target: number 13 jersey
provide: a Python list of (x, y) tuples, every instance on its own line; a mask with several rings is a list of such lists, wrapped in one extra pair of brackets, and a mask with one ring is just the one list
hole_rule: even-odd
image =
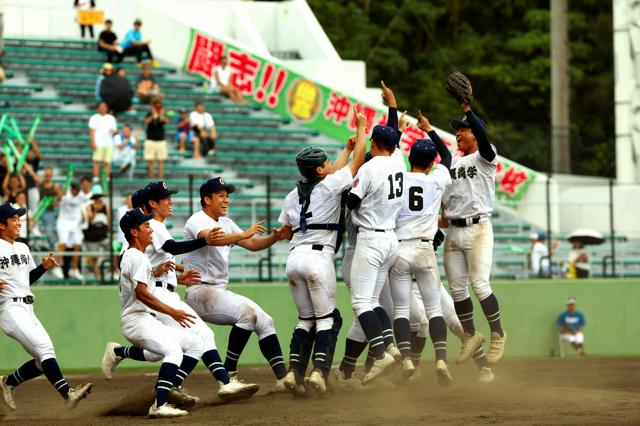
[(417, 238), (433, 239), (438, 227), (438, 213), (445, 188), (452, 182), (449, 171), (445, 166), (438, 164), (430, 174), (411, 172), (405, 172), (404, 177), (405, 190), (400, 214), (397, 219), (396, 234), (398, 240), (405, 240)]
[(376, 156), (362, 166), (355, 177), (351, 193), (359, 197), (362, 201), (359, 208), (352, 210), (351, 214), (354, 225), (367, 229), (392, 230), (396, 228), (396, 219), (400, 211), (404, 192), (404, 173), (406, 168), (401, 154), (389, 156)]

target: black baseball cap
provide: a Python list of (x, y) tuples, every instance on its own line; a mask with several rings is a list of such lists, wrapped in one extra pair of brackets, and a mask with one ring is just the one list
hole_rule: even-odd
[(0, 205), (0, 222), (6, 222), (8, 218), (9, 218), (15, 215), (22, 216), (26, 214), (26, 208), (21, 208), (17, 205), (8, 202)]
[(418, 139), (412, 146), (410, 151), (409, 160), (410, 164), (413, 165), (426, 168), (434, 161), (437, 156), (437, 150), (435, 144), (429, 139)]
[(389, 150), (393, 148), (397, 147), (399, 140), (399, 132), (391, 126), (383, 125), (376, 125), (373, 129), (371, 139), (378, 143), (382, 144), (385, 148)]
[[(469, 128), (470, 130), (471, 126), (470, 123), (465, 114), (461, 119), (455, 119), (450, 121), (450, 126), (455, 130), (457, 130), (463, 128)], [(478, 119), (480, 123), (483, 128), (487, 128), (484, 122), (478, 117)]]
[(147, 221), (151, 220), (154, 216), (154, 214), (146, 214), (139, 208), (133, 208), (125, 213), (121, 219), (119, 223), (120, 228), (125, 235), (129, 235), (129, 231), (136, 228)]
[(139, 208), (143, 207), (146, 203), (146, 187), (137, 190), (133, 193), (131, 197), (132, 205), (133, 208)]
[(213, 193), (218, 192), (222, 190), (226, 190), (229, 194), (235, 191), (235, 185), (227, 185), (222, 177), (216, 177), (211, 179), (210, 179), (201, 185), (200, 190), (201, 201), (205, 197)]
[(145, 195), (147, 201), (151, 200), (158, 201), (169, 197), (177, 193), (177, 190), (170, 190), (164, 182), (165, 181), (157, 181), (155, 182), (150, 182), (145, 188)]

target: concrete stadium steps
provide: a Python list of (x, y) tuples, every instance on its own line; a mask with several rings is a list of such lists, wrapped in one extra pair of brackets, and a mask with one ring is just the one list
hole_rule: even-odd
[[(100, 68), (97, 68), (95, 73), (77, 73), (71, 74), (63, 72), (43, 71), (27, 71), (26, 75), (33, 83), (63, 85), (72, 85), (76, 84), (81, 85), (95, 84)], [(157, 76), (153, 75), (156, 81), (163, 89), (175, 89), (194, 90), (198, 89), (202, 90), (201, 81), (190, 79)], [(128, 74), (127, 77), (133, 87), (137, 79), (137, 73), (133, 74)]]
[[(75, 60), (53, 59), (49, 57), (40, 58), (24, 57), (13, 57), (8, 54), (3, 57), (3, 63), (14, 70), (31, 71), (60, 71), (86, 73), (93, 73), (97, 74), (100, 69), (102, 62), (86, 62), (82, 60)], [(172, 67), (159, 67), (154, 69), (154, 75), (163, 76), (177, 72), (176, 68)], [(139, 74), (139, 68), (137, 64), (131, 63), (118, 64), (129, 74)]]
[(68, 50), (96, 50), (96, 41), (92, 40), (53, 38), (21, 38), (11, 37), (3, 39), (6, 46), (23, 47), (61, 48)]

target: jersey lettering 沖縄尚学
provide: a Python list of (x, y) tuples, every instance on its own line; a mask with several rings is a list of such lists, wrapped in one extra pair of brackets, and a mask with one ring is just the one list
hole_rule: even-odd
[[(152, 231), (153, 229), (152, 243), (146, 248), (145, 253), (148, 257), (153, 269), (168, 261), (173, 261), (175, 264), (175, 256), (162, 250), (162, 246), (168, 241), (173, 239), (166, 227), (165, 224), (154, 219), (149, 221)], [(156, 280), (171, 284), (175, 286), (177, 285), (177, 278), (174, 270), (168, 270), (160, 276), (155, 277)]]
[(0, 302), (17, 297), (34, 296), (30, 289), (30, 283), (29, 274), (36, 266), (29, 249), (26, 244), (19, 242), (10, 243), (6, 240), (0, 239), (0, 282), (5, 283), (5, 287), (0, 293)]
[(395, 156), (376, 156), (362, 166), (355, 177), (351, 193), (357, 196), (362, 200), (360, 206), (351, 212), (351, 219), (356, 227), (372, 230), (378, 229), (383, 230), (395, 230), (397, 216), (400, 211), (405, 188), (404, 183), (404, 172), (406, 168)]
[(150, 309), (136, 297), (135, 290), (139, 282), (147, 285), (149, 291), (153, 291), (154, 279), (152, 267), (146, 255), (136, 248), (129, 248), (124, 253), (120, 265), (121, 272), (119, 281), (120, 285), (121, 318), (129, 314), (150, 312)]
[[(342, 193), (352, 187), (353, 179), (349, 166), (345, 166), (334, 173), (327, 176), (314, 186), (309, 197), (309, 204), (305, 216), (307, 225), (332, 224), (339, 224), (340, 217)], [(337, 234), (342, 231), (319, 229), (308, 229), (303, 233), (301, 229), (294, 233), (290, 243), (291, 247), (308, 244), (319, 244), (332, 246), (335, 250)], [(284, 225), (290, 226), (294, 231), (300, 228), (302, 204), (297, 189), (293, 189), (286, 197), (278, 221)]]
[(446, 188), (443, 198), (446, 219), (464, 219), (479, 216), (490, 216), (494, 208), (496, 169), (498, 161), (497, 155), (491, 162), (485, 160), (477, 150), (475, 153), (460, 157), (454, 157), (450, 168), (451, 184)]
[(437, 165), (430, 174), (410, 172), (405, 172), (405, 190), (401, 212), (397, 220), (395, 233), (399, 241), (417, 238), (423, 238), (432, 240), (438, 228), (438, 214), (443, 194), (447, 186), (451, 181), (449, 171), (444, 165)]
[[(231, 245), (225, 246), (206, 246), (185, 254), (183, 258), (185, 270), (191, 269), (195, 269), (200, 272), (203, 283), (225, 287), (228, 283), (228, 267)], [(244, 232), (232, 220), (226, 217), (220, 217), (217, 222), (203, 211), (198, 211), (187, 220), (184, 229), (184, 240), (198, 239), (198, 235), (201, 231), (219, 227), (225, 234), (231, 234)]]

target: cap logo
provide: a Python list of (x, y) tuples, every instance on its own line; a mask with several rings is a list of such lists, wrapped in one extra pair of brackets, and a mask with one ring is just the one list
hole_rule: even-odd
[(11, 203), (10, 202), (10, 206), (14, 209), (18, 209), (20, 208), (17, 204)]
[(224, 180), (222, 179), (224, 178), (219, 178), (220, 185), (221, 184), (225, 184)]
[(462, 119), (464, 121), (468, 120), (467, 119), (466, 114), (465, 114)]
[(163, 180), (162, 185), (164, 189), (168, 189), (166, 183), (165, 184)]

